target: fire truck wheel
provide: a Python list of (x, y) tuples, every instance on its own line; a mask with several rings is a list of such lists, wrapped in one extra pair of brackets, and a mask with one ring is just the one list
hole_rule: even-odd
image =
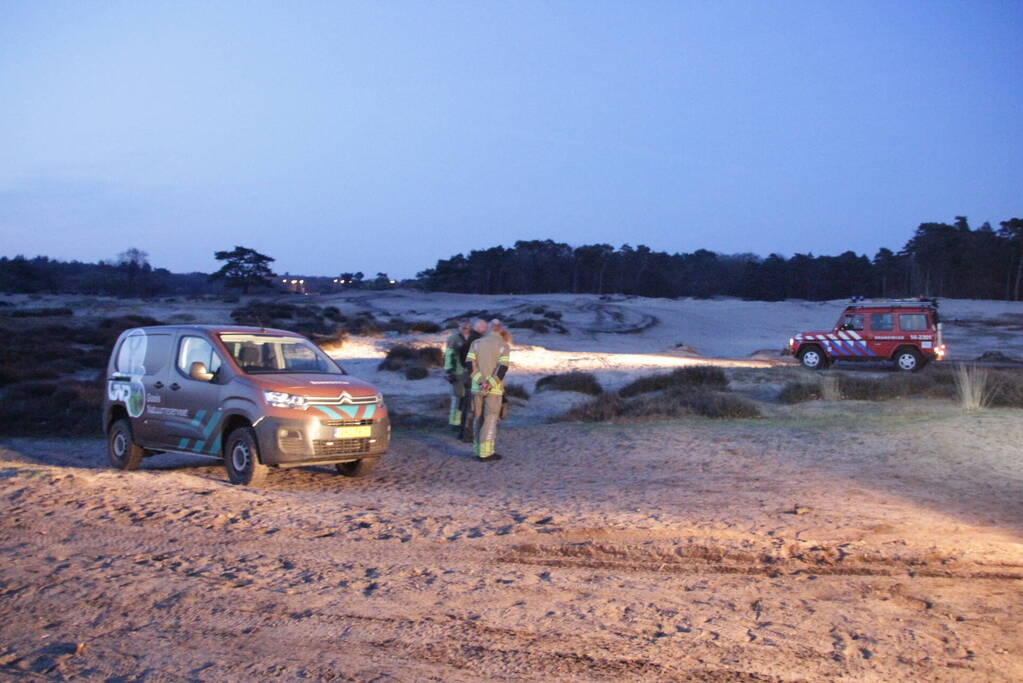
[(895, 356), (895, 363), (898, 370), (905, 372), (914, 372), (918, 370), (923, 366), (923, 362), (920, 356), (916, 350), (911, 348), (907, 349), (900, 349)]
[(807, 368), (813, 370), (819, 370), (824, 369), (828, 366), (827, 358), (820, 348), (815, 346), (810, 346), (801, 350), (799, 354), (799, 359), (802, 365)]

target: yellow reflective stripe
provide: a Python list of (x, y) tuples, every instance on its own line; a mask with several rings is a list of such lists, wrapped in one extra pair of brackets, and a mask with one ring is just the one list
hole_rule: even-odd
[(471, 351), (467, 354), (466, 359), (469, 360), (476, 360), (476, 355), (474, 351)]

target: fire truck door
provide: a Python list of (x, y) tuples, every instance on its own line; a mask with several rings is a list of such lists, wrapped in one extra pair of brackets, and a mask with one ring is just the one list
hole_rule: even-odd
[(872, 356), (877, 356), (881, 358), (887, 358), (891, 356), (899, 339), (899, 335), (895, 332), (894, 321), (894, 314), (890, 312), (878, 312), (869, 314), (868, 328), (864, 333), (867, 348)]

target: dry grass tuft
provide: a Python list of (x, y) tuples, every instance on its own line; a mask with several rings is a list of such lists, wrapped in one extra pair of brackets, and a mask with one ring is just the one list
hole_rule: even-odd
[(839, 377), (835, 375), (821, 375), (817, 378), (820, 389), (820, 399), (826, 401), (839, 401), (843, 398)]
[(954, 375), (955, 385), (960, 404), (964, 410), (971, 412), (983, 409), (991, 405), (996, 389), (987, 368), (971, 364), (958, 364), (955, 369)]

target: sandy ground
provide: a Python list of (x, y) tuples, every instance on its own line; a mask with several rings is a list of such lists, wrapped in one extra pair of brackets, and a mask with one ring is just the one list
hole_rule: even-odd
[[(0, 678), (145, 681), (298, 679), (349, 680), (1022, 680), (1023, 670), (1023, 413), (1004, 409), (965, 414), (949, 401), (847, 402), (781, 406), (773, 401), (782, 380), (801, 371), (758, 349), (779, 348), (793, 331), (831, 325), (841, 303), (623, 300), (562, 296), (496, 299), (389, 292), (340, 296), (314, 303), (433, 320), (474, 309), (505, 310), (543, 304), (562, 313), (570, 335), (516, 333), (514, 380), (527, 385), (547, 372), (587, 368), (610, 389), (651, 370), (698, 362), (726, 366), (734, 387), (763, 402), (764, 419), (716, 421), (697, 418), (645, 424), (548, 424), (545, 420), (583, 397), (544, 391), (517, 407), (499, 435), (500, 463), (474, 463), (466, 448), (441, 427), (396, 431), (391, 452), (369, 479), (347, 480), (326, 467), (273, 471), (264, 490), (232, 487), (219, 463), (181, 455), (158, 455), (133, 474), (109, 470), (102, 440), (0, 438)], [(966, 359), (992, 349), (1023, 357), (1022, 305), (996, 302), (944, 302), (949, 342)], [(374, 367), (394, 341), (437, 342), (442, 334), (413, 338), (355, 339), (336, 353), (350, 370), (379, 384), (393, 409), (442, 415), (444, 384), (438, 373), (417, 383)], [(78, 314), (144, 313), (159, 318), (223, 322), (233, 305), (82, 300), (74, 304)]]
[(484, 465), (468, 459), (465, 447), (439, 429), (398, 433), (391, 455), (369, 480), (345, 480), (324, 467), (274, 472), (264, 491), (231, 487), (219, 465), (180, 456), (157, 456), (135, 474), (107, 470), (102, 441), (7, 439), (0, 454), (0, 555), (0, 675), (129, 680), (308, 678), (354, 680), (606, 679), (757, 680), (1019, 680), (1023, 675), (1023, 461), (1018, 411), (963, 415), (947, 403), (907, 402), (896, 407), (862, 403), (804, 405), (762, 420), (718, 422), (698, 419), (639, 425), (532, 425), (506, 428), (501, 437), (506, 461)]

